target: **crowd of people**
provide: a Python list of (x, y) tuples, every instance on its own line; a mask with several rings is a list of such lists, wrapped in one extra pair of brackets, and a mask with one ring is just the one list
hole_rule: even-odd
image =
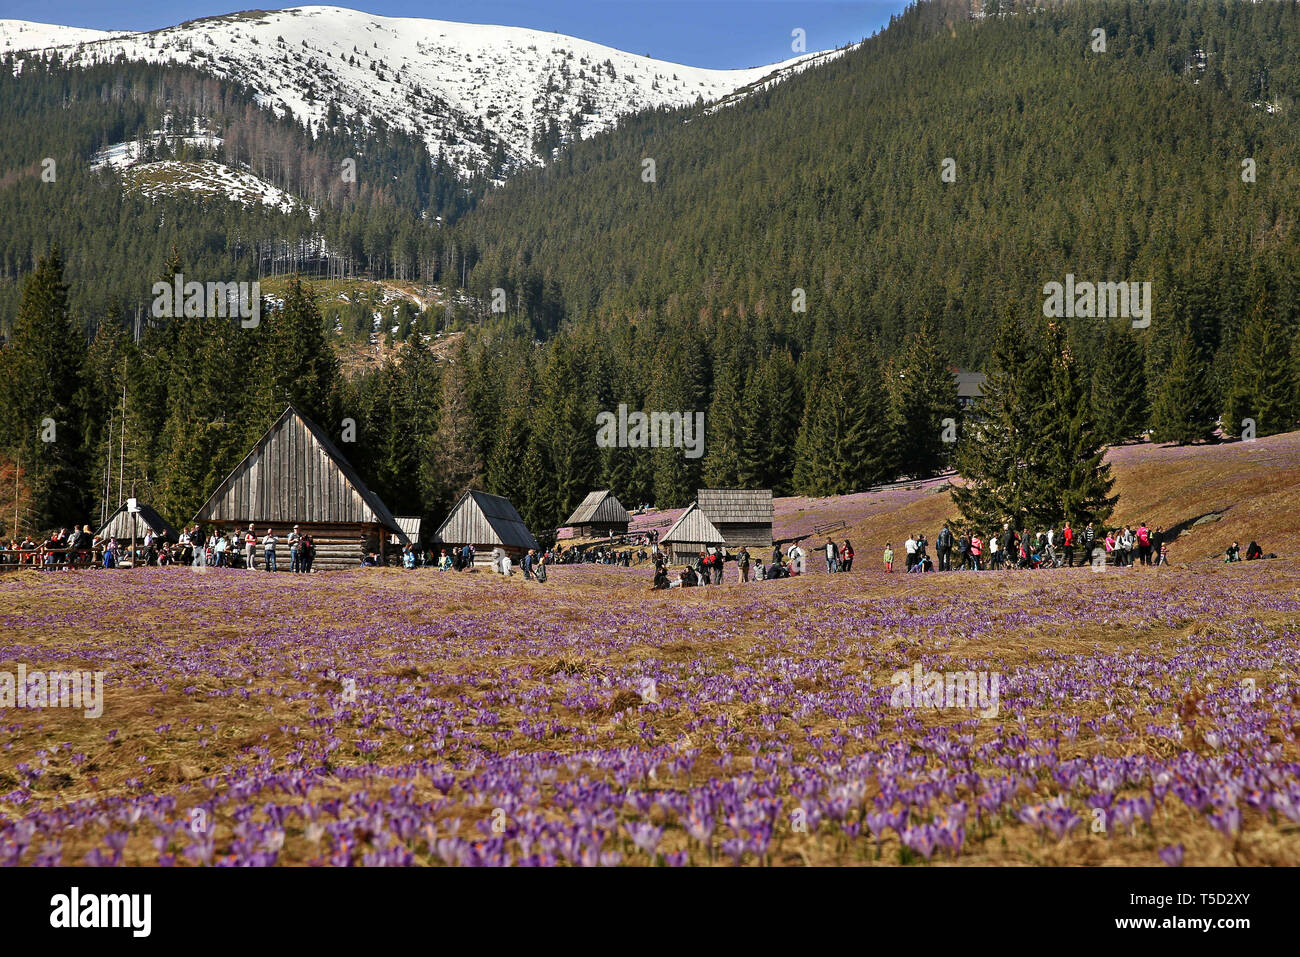
[[(955, 531), (946, 522), (935, 537), (933, 557), (929, 552), (930, 544), (924, 533), (910, 535), (904, 544), (904, 572), (1073, 567), (1077, 564), (1097, 566), (1108, 563), (1118, 567), (1168, 565), (1168, 543), (1163, 526), (1150, 527), (1144, 522), (1103, 531), (1090, 522), (1078, 531), (1068, 521), (1060, 528), (1014, 530), (1008, 522), (998, 531), (982, 536), (978, 529), (958, 527)], [(894, 571), (894, 550), (891, 542), (887, 542), (882, 557), (884, 571)]]
[[(1150, 527), (1144, 522), (1101, 531), (1091, 522), (1078, 531), (1067, 521), (1059, 528), (1015, 530), (1006, 522), (1000, 530), (983, 536), (978, 529), (942, 525), (932, 547), (924, 533), (910, 535), (903, 543), (903, 571), (911, 573), (1072, 567), (1078, 565), (1160, 566), (1169, 564), (1169, 539), (1162, 526)], [(275, 572), (281, 539), (273, 527), (202, 531), (198, 524), (186, 527), (174, 542), (146, 527), (140, 539), (129, 542), (93, 535), (89, 526), (61, 528), (38, 542), (29, 536), (0, 544), (0, 564), (66, 569), (98, 564), (105, 568), (148, 565), (187, 565), (258, 569)], [(768, 562), (741, 545), (734, 554), (724, 547), (702, 547), (676, 578), (670, 578), (668, 558), (658, 544), (658, 534), (650, 531), (630, 543), (637, 548), (615, 548), (613, 542), (592, 548), (529, 550), (518, 563), (526, 580), (546, 581), (547, 565), (589, 563), (627, 567), (650, 560), (654, 563), (654, 589), (723, 584), (726, 563), (735, 562), (737, 582), (772, 580), (806, 574), (807, 554), (796, 540), (783, 551), (777, 543)], [(435, 559), (431, 548), (409, 542), (400, 552), (400, 564), (407, 569), (426, 567), (459, 571), (474, 568), (476, 553), (473, 545), (443, 547)], [(311, 536), (295, 525), (282, 542), (289, 548), (290, 572), (310, 573), (317, 550)], [(827, 539), (822, 550), (828, 574), (851, 572), (855, 555), (852, 542)], [(1243, 554), (1235, 540), (1225, 551), (1227, 563), (1277, 557), (1252, 540)], [(493, 571), (511, 577), (515, 563), (503, 549), (495, 549), (489, 562)], [(885, 573), (896, 570), (893, 542), (886, 542), (882, 557)], [(381, 555), (373, 551), (363, 556), (362, 565), (383, 565)]]
[[(655, 570), (652, 588), (656, 590), (672, 588), (723, 584), (725, 567), (728, 562), (736, 562), (736, 581), (740, 583), (770, 580), (800, 576), (807, 573), (807, 552), (795, 541), (783, 553), (779, 543), (773, 546), (770, 561), (765, 563), (761, 555), (751, 553), (748, 547), (741, 545), (733, 556), (725, 547), (710, 546), (699, 550), (698, 555), (686, 563), (676, 579), (670, 576), (668, 558), (656, 546), (652, 554)], [(845, 540), (841, 546), (829, 541), (826, 547), (827, 570), (834, 573), (846, 572), (851, 569), (854, 552), (851, 543)]]

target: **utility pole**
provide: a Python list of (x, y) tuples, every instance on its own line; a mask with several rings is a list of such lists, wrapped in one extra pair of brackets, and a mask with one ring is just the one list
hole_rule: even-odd
[(122, 399), (122, 428), (120, 432), (119, 477), (119, 506), (123, 499), (124, 477), (124, 456), (125, 422), (127, 394), (126, 378), (127, 374), (127, 360), (124, 356), (123, 388)]

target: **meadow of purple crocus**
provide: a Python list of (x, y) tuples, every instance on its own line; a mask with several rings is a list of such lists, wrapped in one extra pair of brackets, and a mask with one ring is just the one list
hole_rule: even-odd
[[(875, 572), (653, 593), (641, 569), (557, 566), (545, 586), (478, 574), (362, 570), (306, 576), (186, 569), (13, 575), (0, 581), (0, 670), (78, 667), (106, 672), (103, 717), (66, 709), (0, 710), (0, 865), (625, 865), (1300, 864), (1300, 572), (1275, 561), (1248, 565), (906, 576)], [(891, 674), (919, 663), (927, 671), (985, 670), (1000, 675), (999, 714), (891, 707)]]

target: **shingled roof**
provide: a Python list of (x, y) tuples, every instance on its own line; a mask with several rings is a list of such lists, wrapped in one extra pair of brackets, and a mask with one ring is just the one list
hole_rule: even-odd
[(630, 523), (631, 516), (610, 490), (598, 490), (588, 494), (565, 523), (569, 526), (598, 524)]
[(697, 504), (713, 524), (772, 524), (774, 512), (770, 489), (756, 490), (729, 489), (702, 489), (697, 491)]
[(540, 548), (538, 543), (511, 502), (507, 498), (476, 490), (470, 490), (465, 492), (436, 532), (435, 541), (450, 544), (488, 545), (532, 549)]

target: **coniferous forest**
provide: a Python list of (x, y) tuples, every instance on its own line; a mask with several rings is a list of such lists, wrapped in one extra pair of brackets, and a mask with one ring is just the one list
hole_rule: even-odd
[[(542, 538), (593, 488), (611, 487), (626, 504), (682, 505), (702, 486), (769, 487), (779, 494), (833, 495), (956, 466), (972, 480), (962, 504), (972, 518), (1008, 513), (1105, 518), (1112, 498), (1098, 456), (1102, 445), (1141, 438), (1186, 443), (1292, 430), (1300, 416), (1300, 175), (1300, 3), (1178, 2), (985, 3), (977, 21), (963, 2), (920, 2), (845, 55), (725, 106), (643, 112), (588, 140), (564, 141), (545, 168), (457, 173), (403, 131), (350, 125), (339, 116), (313, 130), (262, 109), (248, 92), (182, 67), (121, 63), (71, 71), (57, 62), (0, 62), (0, 457), (0, 530), (92, 521), (132, 492), (182, 524), (290, 401), (336, 436), (352, 419), (357, 437), (342, 450), (394, 512), (440, 518), (459, 491), (473, 485), (509, 496)], [(151, 198), (90, 161), (104, 147), (134, 140), (149, 158), (222, 162), (246, 169), (311, 206), (290, 211), (177, 192)], [(439, 300), (404, 317), (381, 361), (345, 369), (339, 354), (370, 331), (339, 327), (319, 302), (318, 284), (341, 278), (407, 284)], [(152, 283), (177, 274), (220, 281), (284, 280), (256, 329), (220, 318), (157, 320), (150, 313)], [(706, 412), (705, 454), (596, 447), (595, 415), (618, 407)], [(1085, 315), (1045, 318), (1044, 285), (1071, 277), (1094, 283), (1151, 283), (1149, 324)], [(981, 481), (1030, 460), (1075, 477), (1062, 489)], [(962, 419), (952, 368), (988, 372), (987, 400)], [(157, 133), (197, 125), (222, 137), (216, 149)]]

